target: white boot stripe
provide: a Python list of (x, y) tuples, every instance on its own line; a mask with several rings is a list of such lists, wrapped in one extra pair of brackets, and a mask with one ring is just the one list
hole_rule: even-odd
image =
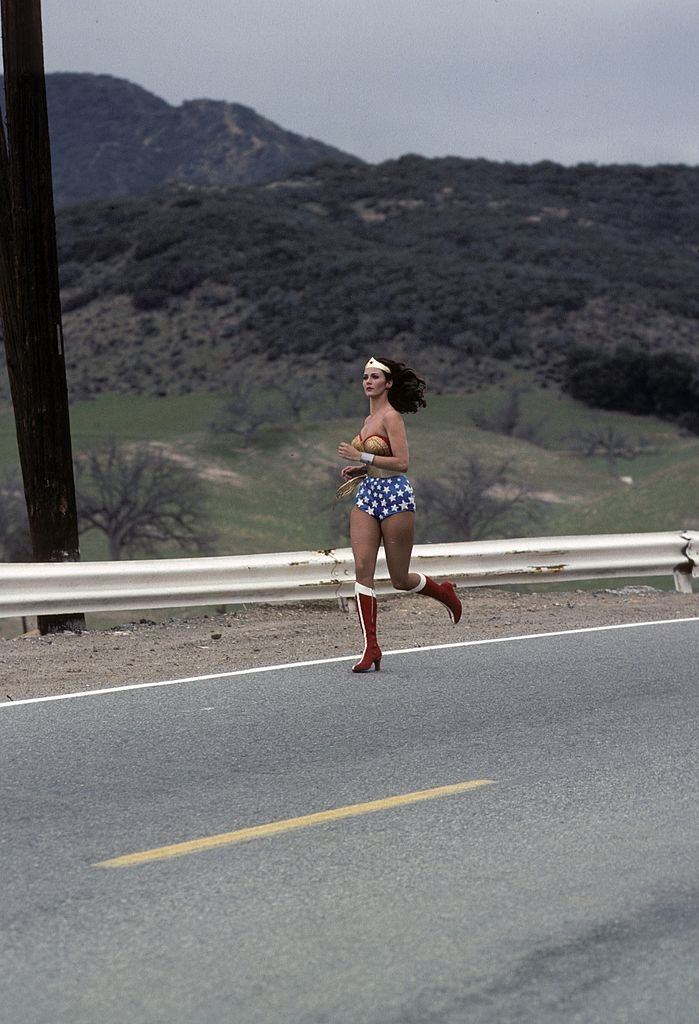
[(412, 587), (407, 593), (418, 592), (423, 590), (426, 584), (426, 577), (423, 573), (418, 573), (420, 580), (418, 584), (413, 588)]
[(364, 642), (364, 650), (362, 658), (366, 652), (368, 644), (368, 641), (364, 617), (362, 613), (361, 602), (357, 600), (356, 604), (359, 618), (363, 634)]

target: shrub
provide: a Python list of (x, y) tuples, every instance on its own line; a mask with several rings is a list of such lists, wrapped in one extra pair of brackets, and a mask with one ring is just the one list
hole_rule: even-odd
[(183, 237), (182, 231), (178, 228), (165, 223), (158, 223), (154, 226), (150, 225), (145, 229), (134, 250), (134, 259), (141, 261), (165, 252), (181, 241)]
[(66, 261), (60, 265), (59, 272), (60, 288), (67, 288), (76, 286), (80, 281), (83, 275), (84, 269), (78, 262), (72, 261)]
[(131, 238), (129, 233), (117, 227), (108, 227), (96, 220), (95, 223), (88, 224), (85, 231), (72, 233), (69, 237), (61, 236), (61, 243), (59, 247), (61, 262), (93, 263), (106, 261), (113, 257), (122, 253), (131, 246)]
[(587, 346), (576, 346), (568, 353), (565, 370), (564, 385), (572, 396), (590, 406), (642, 415), (652, 414), (681, 423), (694, 431), (699, 405), (699, 363), (691, 354), (665, 350), (655, 353), (622, 345), (610, 352), (598, 352)]
[(627, 346), (619, 346), (615, 351), (608, 353), (599, 352), (587, 346), (575, 346), (569, 351), (566, 362), (564, 385), (572, 396), (590, 406), (647, 415), (653, 411), (653, 400), (648, 388), (648, 353)]

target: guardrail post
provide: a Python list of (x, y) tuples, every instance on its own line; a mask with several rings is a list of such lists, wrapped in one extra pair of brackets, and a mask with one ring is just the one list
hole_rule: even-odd
[(674, 570), (675, 588), (678, 592), (693, 593), (692, 578), (699, 577), (699, 534), (691, 531), (682, 531), (682, 537), (688, 542), (683, 553), (687, 560), (687, 566), (678, 567)]
[(674, 583), (676, 591), (682, 593), (693, 593), (692, 578), (692, 573), (691, 568), (683, 568), (676, 568), (673, 572)]

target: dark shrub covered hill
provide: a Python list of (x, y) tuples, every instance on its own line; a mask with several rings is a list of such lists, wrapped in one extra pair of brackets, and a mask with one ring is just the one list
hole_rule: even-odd
[[(271, 183), (240, 187), (172, 185), (145, 196), (75, 205), (61, 211), (58, 220), (70, 382), (76, 398), (107, 391), (162, 394), (231, 387), (242, 364), (255, 358), (354, 365), (371, 352), (404, 355), (426, 368), (432, 388), (462, 387), (495, 378), (505, 365), (530, 368), (542, 379), (577, 385), (581, 398), (594, 401), (581, 383), (618, 352), (675, 353), (692, 376), (699, 347), (698, 233), (699, 225), (699, 169), (681, 166), (514, 165), (456, 158), (432, 159), (408, 156), (379, 165), (324, 165)], [(666, 360), (642, 372), (664, 375), (645, 407), (663, 409), (665, 391), (678, 363)]]

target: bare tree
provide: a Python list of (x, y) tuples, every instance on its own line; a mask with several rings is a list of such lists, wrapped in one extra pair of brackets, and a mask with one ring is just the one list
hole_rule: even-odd
[(543, 423), (541, 419), (534, 422), (524, 422), (521, 398), (525, 389), (514, 385), (509, 391), (502, 402), (490, 413), (478, 412), (471, 415), (476, 426), (482, 429), (512, 437), (517, 437), (535, 444), (539, 444)]
[(257, 438), (263, 428), (280, 425), (294, 419), (293, 409), (283, 388), (279, 386), (270, 367), (247, 366), (238, 373), (231, 385), (231, 394), (216, 417), (210, 422), (209, 427), (212, 433), (234, 435), (246, 445)]
[(363, 407), (363, 398), (358, 382), (349, 378), (347, 371), (319, 365), (316, 360), (298, 361), (290, 367), (262, 361), (250, 361), (233, 376), (228, 386), (231, 394), (208, 427), (213, 434), (226, 434), (238, 438), (246, 445), (256, 440), (265, 428), (355, 416)]
[(285, 393), (296, 409), (298, 419), (311, 421), (336, 420), (364, 415), (366, 401), (361, 389), (361, 375), (357, 376), (356, 367), (324, 366), (312, 365), (302, 373), (289, 376), (284, 385)]
[(462, 463), (451, 468), (448, 477), (421, 479), (418, 500), (426, 514), (426, 520), (418, 517), (419, 540), (428, 541), (468, 541), (495, 537), (525, 529), (541, 518), (541, 512), (526, 484), (516, 479), (508, 461), (488, 465), (476, 455), (470, 455)]
[(7, 562), (32, 562), (32, 547), (26, 510), (23, 488), (17, 475), (7, 474), (0, 483), (0, 552), (1, 560)]
[(111, 560), (120, 559), (124, 554), (151, 553), (161, 545), (175, 545), (183, 549), (204, 553), (211, 548), (213, 537), (206, 525), (205, 494), (200, 478), (190, 469), (175, 462), (164, 453), (143, 448), (128, 448), (112, 440), (103, 447), (77, 457), (78, 504), (81, 532), (96, 529), (106, 535)]
[(603, 456), (611, 473), (617, 473), (617, 459), (633, 460), (641, 454), (654, 450), (651, 443), (647, 438), (642, 437), (634, 441), (612, 424), (594, 423), (590, 428), (576, 430), (572, 435), (575, 448), (586, 457)]
[(342, 483), (339, 470), (340, 463), (337, 467), (333, 466), (326, 469), (321, 478), (318, 491), (319, 507), (326, 514), (327, 542), (331, 548), (350, 546), (349, 523), (350, 512), (356, 491), (342, 499), (336, 498), (336, 490)]

